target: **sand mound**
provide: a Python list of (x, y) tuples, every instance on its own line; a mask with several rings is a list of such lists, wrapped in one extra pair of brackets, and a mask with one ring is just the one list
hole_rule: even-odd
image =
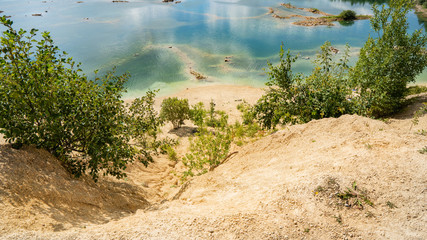
[(113, 219), (117, 219), (130, 214), (141, 208), (148, 206), (148, 202), (144, 198), (144, 193), (141, 189), (127, 183), (104, 179), (96, 184), (88, 178), (74, 179), (67, 173), (58, 160), (45, 151), (29, 147), (18, 150), (13, 149), (8, 145), (0, 145), (0, 234), (21, 228), (30, 230), (53, 231), (58, 231), (78, 226), (83, 227), (90, 223), (105, 223)]
[[(43, 238), (116, 239), (142, 238), (147, 239), (289, 239), (301, 238), (316, 239), (427, 239), (427, 216), (426, 211), (427, 181), (425, 177), (427, 172), (427, 156), (417, 151), (426, 145), (426, 136), (407, 130), (403, 131), (383, 122), (357, 116), (344, 116), (337, 119), (325, 119), (298, 126), (293, 126), (244, 147), (230, 160), (209, 173), (194, 179), (178, 200), (167, 202), (125, 218), (102, 225), (93, 224), (85, 228), (75, 228), (58, 233), (22, 232), (9, 235), (10, 238), (18, 237), (22, 238), (38, 236)], [(355, 181), (374, 205), (363, 204), (363, 208), (341, 206), (335, 196), (335, 192), (343, 192)], [(327, 190), (332, 181), (334, 192), (316, 193), (320, 186)], [(427, 116), (423, 116), (418, 127), (427, 127)], [(63, 184), (71, 185), (74, 180), (64, 177)], [(76, 208), (84, 207), (90, 211), (93, 207), (82, 204)], [(66, 188), (61, 194), (71, 194)], [(50, 171), (47, 163), (43, 171)], [(40, 199), (48, 194), (40, 192)], [(47, 188), (35, 187), (39, 191)]]

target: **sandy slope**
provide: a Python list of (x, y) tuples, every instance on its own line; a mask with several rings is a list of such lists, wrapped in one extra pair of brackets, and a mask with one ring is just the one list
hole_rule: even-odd
[[(387, 123), (362, 117), (345, 115), (337, 119), (324, 119), (301, 125), (292, 126), (238, 149), (239, 153), (213, 171), (193, 179), (177, 200), (172, 200), (178, 189), (169, 187), (177, 180), (171, 171), (180, 169), (180, 164), (173, 164), (163, 156), (146, 169), (136, 164), (131, 166), (128, 181), (102, 180), (98, 187), (86, 179), (78, 180), (71, 179), (55, 160), (44, 151), (33, 149), (14, 150), (4, 144), (0, 149), (0, 238), (7, 239), (185, 239), (427, 239), (427, 154), (422, 154), (417, 151), (427, 145), (427, 136), (416, 133), (422, 129), (427, 130), (427, 114), (422, 117), (419, 124), (411, 128), (411, 108)], [(359, 189), (364, 190), (374, 206), (364, 204), (363, 208), (341, 206), (335, 194), (351, 186), (355, 180)], [(386, 202), (393, 203), (398, 208), (390, 208)], [(208, 95), (201, 93), (197, 100), (204, 96), (209, 99)], [(317, 191), (321, 185), (325, 191)], [(228, 99), (230, 104), (238, 103)]]

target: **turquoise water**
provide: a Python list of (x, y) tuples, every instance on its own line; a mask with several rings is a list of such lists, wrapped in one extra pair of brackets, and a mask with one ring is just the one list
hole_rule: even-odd
[[(283, 16), (292, 14), (313, 15), (300, 10), (289, 10), (279, 5), (284, 1), (272, 0), (184, 0), (180, 3), (163, 3), (159, 0), (132, 0), (128, 3), (113, 3), (109, 0), (88, 0), (79, 3), (75, 0), (20, 1), (0, 0), (0, 9), (7, 15), (11, 15), (16, 26), (28, 29), (33, 28), (49, 31), (58, 46), (69, 53), (75, 60), (83, 63), (83, 69), (90, 76), (95, 69), (105, 71), (117, 65), (117, 73), (129, 72), (132, 76), (128, 83), (128, 92), (125, 97), (141, 96), (147, 89), (161, 89), (161, 94), (167, 94), (192, 86), (215, 84), (235, 84), (257, 86), (263, 86), (267, 78), (263, 70), (267, 65), (267, 60), (276, 62), (281, 42), (295, 54), (299, 54), (303, 57), (295, 65), (295, 71), (310, 73), (311, 62), (319, 48), (325, 41), (330, 41), (335, 48), (342, 49), (346, 43), (350, 43), (352, 55), (356, 58), (359, 50), (371, 32), (368, 21), (357, 21), (347, 27), (338, 23), (333, 27), (303, 27), (290, 24), (296, 19), (277, 19), (268, 14), (269, 8), (273, 8), (275, 12)], [(370, 1), (318, 0), (286, 0), (297, 7), (313, 7), (332, 14), (339, 14), (342, 10), (349, 9), (355, 10), (359, 14), (372, 14)], [(412, 12), (408, 17), (410, 24), (410, 32), (424, 27), (424, 23)], [(197, 81), (190, 73), (190, 69), (207, 76), (206, 81)], [(425, 71), (416, 81), (427, 82), (427, 75)], [(41, 17), (31, 16), (36, 13), (42, 13)], [(232, 61), (225, 62), (226, 57)]]

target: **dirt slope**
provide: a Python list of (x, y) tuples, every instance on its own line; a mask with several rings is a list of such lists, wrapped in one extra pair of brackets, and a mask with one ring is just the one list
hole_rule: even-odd
[(105, 223), (113, 219), (118, 219), (134, 212), (138, 209), (150, 204), (145, 200), (144, 192), (139, 188), (125, 182), (103, 179), (98, 185), (86, 178), (77, 180), (72, 178), (55, 158), (45, 151), (29, 147), (19, 150), (12, 149), (9, 145), (0, 145), (0, 236), (6, 232), (14, 231), (20, 228), (29, 230), (58, 231), (70, 228), (83, 226), (89, 222), (98, 224)]
[[(417, 151), (427, 145), (427, 136), (420, 134), (421, 129), (427, 130), (427, 115), (423, 116), (417, 126), (411, 127), (411, 114), (407, 113), (387, 123), (358, 116), (343, 116), (337, 119), (324, 119), (301, 125), (292, 126), (238, 149), (239, 153), (213, 171), (193, 179), (178, 200), (172, 200), (174, 194), (167, 192), (172, 180), (165, 174), (176, 166), (162, 158), (145, 171), (137, 165), (132, 166), (131, 173), (127, 181), (120, 182), (104, 178), (97, 188), (89, 180), (74, 180), (44, 151), (29, 148), (17, 151), (3, 144), (0, 149), (0, 238), (5, 239), (333, 239), (427, 239), (427, 155)], [(353, 203), (351, 198), (347, 203), (335, 196), (352, 187), (356, 181), (358, 196), (365, 196), (372, 202), (373, 207), (362, 200), (362, 208)], [(142, 171), (159, 173), (158, 182), (142, 177)]]

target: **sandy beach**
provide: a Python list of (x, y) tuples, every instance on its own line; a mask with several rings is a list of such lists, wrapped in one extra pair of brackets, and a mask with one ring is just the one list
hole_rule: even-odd
[(225, 111), (229, 116), (229, 121), (233, 124), (235, 120), (240, 119), (240, 113), (237, 109), (237, 105), (245, 101), (251, 104), (255, 104), (258, 99), (263, 95), (264, 91), (262, 88), (258, 88), (247, 86), (223, 85), (216, 85), (212, 86), (208, 86), (189, 88), (167, 97), (161, 97), (156, 99), (156, 108), (160, 110), (160, 105), (163, 100), (168, 97), (177, 97), (183, 99), (188, 99), (191, 106), (199, 102), (203, 102), (206, 108), (208, 109), (210, 102), (213, 101), (216, 105), (217, 110)]

